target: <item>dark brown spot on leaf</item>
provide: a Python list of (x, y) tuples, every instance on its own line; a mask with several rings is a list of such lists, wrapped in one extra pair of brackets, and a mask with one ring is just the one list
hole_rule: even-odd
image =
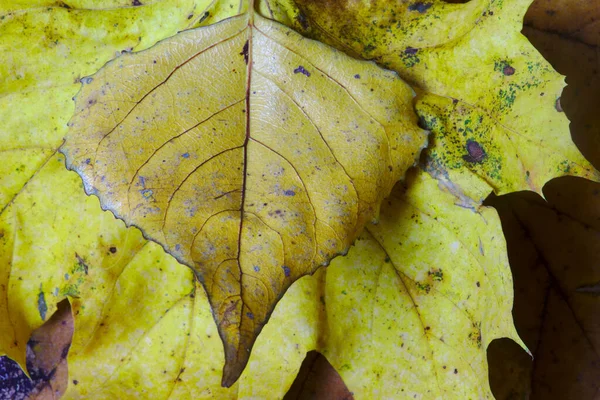
[(506, 76), (510, 76), (514, 74), (515, 72), (515, 68), (509, 65), (505, 65), (503, 69), (503, 74)]
[(464, 155), (463, 158), (466, 161), (472, 163), (479, 163), (483, 161), (487, 156), (487, 154), (479, 143), (473, 140), (467, 140), (466, 149), (469, 155)]

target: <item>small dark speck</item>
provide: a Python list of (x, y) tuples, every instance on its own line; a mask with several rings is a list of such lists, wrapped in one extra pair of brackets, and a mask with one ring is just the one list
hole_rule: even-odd
[(285, 190), (284, 193), (285, 196), (295, 196), (295, 192), (292, 190)]
[(79, 383), (78, 380), (74, 380), (72, 381), (74, 385), (77, 385)]
[(247, 312), (246, 315), (249, 319), (253, 320), (254, 318), (254, 317), (253, 313), (249, 312)]
[(417, 11), (420, 13), (425, 13), (432, 5), (432, 3), (429, 3), (418, 2), (411, 4), (408, 9), (410, 10), (408, 11)]
[(93, 78), (89, 77), (85, 77), (87, 78), (83, 78), (82, 77), (81, 82), (85, 84), (90, 84), (93, 80)]
[(286, 266), (282, 266), (283, 272), (284, 270), (285, 277), (290, 277), (291, 273), (291, 272), (290, 268)]
[(210, 12), (206, 11), (203, 15), (198, 22), (198, 23), (202, 23), (205, 20), (210, 16)]
[(109, 249), (110, 253), (115, 254), (117, 252), (117, 248), (113, 246), (112, 245)]
[(476, 282), (477, 287), (478, 287), (482, 286), (480, 284), (480, 282)]
[(133, 6), (140, 6), (143, 4), (138, 0), (133, 0), (132, 3)]
[(91, 163), (91, 159), (89, 158), (88, 157), (85, 161), (85, 164), (89, 165)]
[(187, 18), (188, 20), (192, 18), (193, 16), (193, 14), (189, 14)]
[(308, 77), (310, 77), (310, 72), (306, 70), (303, 66), (298, 66), (293, 72), (296, 74), (301, 73)]
[(260, 271), (260, 267), (258, 266), (254, 266), (253, 268), (255, 272), (259, 272)]
[(409, 54), (412, 55), (417, 53), (419, 49), (411, 47), (407, 47), (404, 51), (405, 54)]
[(356, 79), (360, 79), (361, 78), (359, 74), (355, 74), (354, 77)]
[(457, 375), (458, 371), (455, 367), (454, 372), (455, 375), (456, 373)]
[(185, 152), (187, 153), (182, 154), (182, 157), (187, 159), (187, 157), (188, 159), (190, 155), (188, 154), (190, 153)]

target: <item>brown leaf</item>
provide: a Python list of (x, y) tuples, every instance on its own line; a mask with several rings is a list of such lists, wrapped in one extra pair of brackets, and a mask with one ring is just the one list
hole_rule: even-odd
[(58, 304), (58, 309), (48, 321), (38, 329), (34, 331), (28, 344), (28, 360), (31, 364), (30, 370), (37, 370), (44, 379), (38, 382), (28, 399), (43, 400), (60, 398), (67, 388), (68, 372), (67, 357), (71, 343), (74, 328), (70, 304), (65, 300)]
[[(600, 257), (600, 212), (597, 206), (600, 196), (600, 184), (574, 178), (564, 178), (549, 182), (543, 190), (548, 202), (531, 193), (512, 194), (491, 200), (500, 214), (508, 244), (508, 250), (515, 281), (515, 304), (514, 313), (517, 329), (533, 355), (533, 362), (520, 374), (522, 379), (531, 380), (529, 385), (519, 380), (495, 386), (497, 398), (512, 398), (507, 394), (515, 391), (515, 386), (521, 387), (520, 395), (525, 397), (530, 390), (532, 399), (561, 398), (593, 399), (600, 388), (600, 340), (597, 317), (600, 308), (600, 299), (579, 289), (600, 282), (600, 269), (597, 264)], [(511, 363), (517, 370), (524, 365), (514, 357), (508, 362), (505, 356), (502, 362), (496, 358), (492, 363)]]
[(312, 351), (307, 353), (306, 357), (296, 378), (283, 400), (353, 400), (353, 395), (348, 389), (342, 380), (339, 374), (331, 365), (325, 357), (316, 351)]
[[(558, 179), (543, 187), (547, 203), (541, 197), (526, 193), (515, 194), (491, 200), (500, 213), (508, 244), (509, 256), (515, 284), (515, 300), (514, 313), (517, 329), (533, 355), (533, 360), (527, 360), (527, 355), (503, 342), (496, 343), (489, 352), (491, 385), (497, 399), (528, 398), (536, 399), (555, 398), (591, 399), (598, 397), (600, 372), (600, 337), (595, 316), (600, 306), (597, 294), (600, 278), (598, 263), (600, 219), (600, 185), (579, 179)], [(600, 10), (594, 2), (575, 0), (536, 0), (526, 15), (524, 33), (559, 72), (566, 75), (567, 86), (557, 106), (570, 118), (572, 138), (587, 158), (596, 166), (600, 165), (600, 116), (597, 111), (600, 100), (600, 76), (598, 72), (600, 43)]]
[(59, 399), (66, 390), (68, 376), (67, 357), (73, 332), (73, 320), (71, 314), (71, 307), (66, 300), (58, 304), (58, 309), (46, 323), (33, 332), (27, 346), (27, 368), (31, 379), (26, 376), (17, 364), (6, 357), (0, 357), (0, 399), (23, 399), (36, 400)]

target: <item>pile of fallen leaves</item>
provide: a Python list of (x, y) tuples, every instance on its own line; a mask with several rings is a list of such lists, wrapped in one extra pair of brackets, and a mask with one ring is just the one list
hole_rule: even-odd
[[(591, 264), (596, 246), (590, 234), (600, 217), (593, 213), (597, 186), (584, 180), (548, 181), (567, 174), (597, 180), (598, 174), (571, 141), (566, 110), (588, 158), (595, 160), (595, 110), (579, 100), (596, 94), (598, 32), (585, 5), (578, 5), (584, 18), (563, 17), (566, 1), (530, 8), (527, 35), (542, 49), (549, 42), (547, 57), (565, 62), (555, 66), (570, 77), (571, 66), (589, 69), (585, 83), (572, 82), (563, 95), (564, 80), (520, 32), (531, 0), (411, 1), (391, 5), (387, 2), (228, 1), (168, 0), (143, 3), (118, 0), (39, 1), (25, 10), (19, 0), (0, 4), (0, 48), (6, 60), (0, 67), (0, 155), (0, 351), (24, 367), (30, 334), (51, 318), (61, 300), (68, 299), (74, 323), (73, 335), (39, 368), (48, 393), (62, 393), (64, 386), (46, 383), (60, 378), (68, 382), (64, 398), (148, 397), (195, 398), (282, 398), (290, 388), (308, 351), (323, 353), (355, 398), (491, 398), (486, 349), (495, 338), (510, 338), (525, 348), (513, 325), (513, 297), (517, 327), (535, 358), (533, 365), (517, 358), (527, 354), (514, 348), (516, 361), (506, 361), (507, 350), (493, 351), (492, 365), (506, 368), (502, 382), (491, 381), (497, 396), (555, 393), (558, 370), (538, 365), (556, 364), (557, 350), (548, 351), (545, 340), (583, 342), (581, 352), (564, 352), (573, 364), (592, 353), (590, 369), (571, 368), (570, 373), (592, 377), (598, 367), (590, 309), (595, 309), (599, 272), (572, 269)], [(598, 388), (566, 383), (559, 393), (585, 399)], [(551, 315), (566, 307), (578, 328), (572, 331), (548, 324), (565, 321)], [(50, 353), (43, 340), (32, 337), (28, 360)], [(556, 43), (562, 43), (569, 56), (551, 54)], [(493, 363), (495, 353), (503, 353), (504, 361)], [(508, 259), (515, 272), (515, 293)], [(544, 339), (557, 330), (558, 338)]]

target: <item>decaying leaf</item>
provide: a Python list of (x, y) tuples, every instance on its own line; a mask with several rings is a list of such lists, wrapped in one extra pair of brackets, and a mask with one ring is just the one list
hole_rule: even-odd
[(252, 11), (211, 26), (181, 33), (140, 54), (124, 54), (93, 76), (83, 78), (84, 87), (77, 97), (75, 115), (61, 151), (67, 156), (67, 166), (81, 174), (87, 194), (97, 194), (102, 205), (130, 225), (138, 226), (146, 237), (159, 243), (180, 262), (192, 268), (206, 289), (225, 348), (224, 384), (229, 386), (242, 374), (253, 344), (279, 298), (295, 280), (318, 269), (340, 253), (346, 253), (365, 223), (377, 217), (380, 202), (415, 161), (426, 139), (412, 110), (413, 91), (393, 74), (370, 63), (353, 59), (322, 44), (304, 38), (284, 26), (256, 15)]
[(401, 77), (423, 91), (416, 110), (433, 134), (427, 161), (427, 169), (472, 199), (482, 201), (492, 189), (498, 194), (527, 189), (539, 192), (544, 183), (553, 177), (571, 174), (596, 179), (596, 172), (575, 147), (568, 136), (568, 122), (560, 107), (560, 97), (564, 84), (562, 79), (520, 32), (523, 16), (532, 0), (473, 0), (463, 4), (453, 4), (440, 0), (403, 2), (392, 8), (386, 1), (360, 2), (316, 2), (297, 0), (299, 10), (289, 11), (295, 27), (311, 36), (379, 63), (398, 72)]

